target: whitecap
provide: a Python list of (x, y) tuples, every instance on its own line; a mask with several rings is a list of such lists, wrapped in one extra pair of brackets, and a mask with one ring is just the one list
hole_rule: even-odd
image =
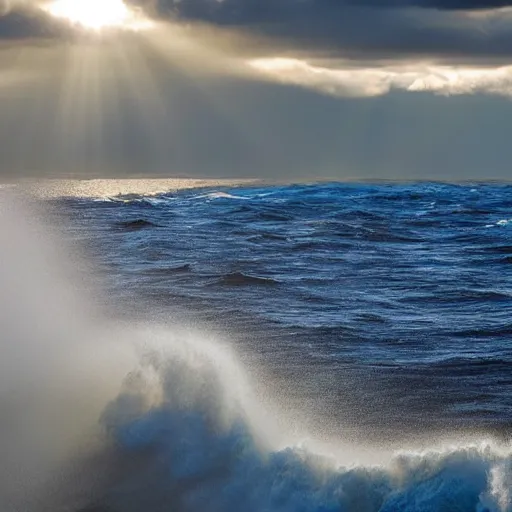
[(214, 191), (216, 192), (211, 192), (209, 193), (196, 196), (193, 197), (193, 199), (229, 199), (246, 200), (251, 198), (249, 197), (235, 195), (220, 191)]

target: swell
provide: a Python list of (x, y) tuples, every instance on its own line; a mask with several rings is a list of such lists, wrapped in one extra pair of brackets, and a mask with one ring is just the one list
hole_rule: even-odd
[(213, 285), (220, 286), (232, 287), (247, 286), (275, 286), (279, 284), (279, 282), (273, 278), (256, 276), (254, 275), (246, 274), (242, 272), (232, 272), (234, 273), (229, 273), (223, 276), (213, 283)]
[(116, 226), (119, 230), (128, 231), (139, 231), (143, 230), (158, 227), (162, 227), (152, 222), (144, 219), (137, 219), (135, 220), (117, 222)]

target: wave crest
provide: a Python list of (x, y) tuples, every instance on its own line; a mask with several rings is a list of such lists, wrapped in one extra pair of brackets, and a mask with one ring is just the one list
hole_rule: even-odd
[[(490, 443), (460, 445), (436, 451), (394, 453), (386, 463), (375, 465), (340, 465), (334, 458), (320, 455), (299, 445), (278, 449), (266, 430), (272, 421), (258, 405), (249, 385), (235, 359), (216, 345), (190, 338), (186, 340), (176, 339), (166, 346), (165, 354), (154, 352), (146, 356), (140, 371), (128, 377), (123, 393), (104, 411), (103, 422), (119, 454), (141, 458), (137, 470), (106, 490), (98, 504), (116, 512), (173, 510), (180, 512), (242, 510), (249, 512), (354, 512), (393, 512), (398, 510), (420, 512), (444, 511), (457, 512), (510, 512), (512, 505), (510, 493), (512, 458), (511, 447), (500, 448)], [(169, 335), (162, 332), (161, 339), (169, 341)]]

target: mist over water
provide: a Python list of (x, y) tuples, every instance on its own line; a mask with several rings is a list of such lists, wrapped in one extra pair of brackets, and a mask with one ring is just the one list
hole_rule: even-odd
[[(25, 204), (4, 193), (0, 201), (0, 286), (2, 335), (0, 349), (0, 450), (3, 458), (0, 476), (0, 509), (7, 511), (161, 512), (171, 510), (181, 512), (241, 510), (252, 512), (417, 511), (511, 511), (512, 450), (508, 444), (499, 445), (489, 440), (433, 444), (428, 450), (394, 452), (384, 446), (362, 463), (365, 447), (340, 439), (321, 450), (300, 426), (293, 425), (294, 411), (282, 410), (283, 422), (276, 407), (270, 409), (255, 392), (256, 386), (231, 348), (204, 330), (179, 327), (179, 321), (161, 325), (153, 321), (117, 320), (98, 311), (102, 298), (83, 274), (81, 258), (50, 229), (39, 206)], [(285, 404), (286, 396), (273, 396), (264, 401)]]
[(76, 457), (96, 448), (98, 437), (97, 419), (109, 399), (117, 394), (120, 379), (127, 372), (128, 350), (115, 347), (96, 318), (87, 316), (93, 311), (68, 278), (73, 274), (71, 263), (56, 246), (57, 237), (39, 221), (42, 211), (2, 192), (0, 207), (0, 230), (1, 248), (0, 282), (1, 296), (0, 321), (2, 328), (0, 363), (0, 417), (2, 465), (0, 484), (0, 505), (3, 510), (39, 510), (48, 498), (46, 494), (63, 475), (59, 472)]

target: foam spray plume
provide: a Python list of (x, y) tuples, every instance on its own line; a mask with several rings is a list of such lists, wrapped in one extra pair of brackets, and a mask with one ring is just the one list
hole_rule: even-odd
[(512, 449), (487, 443), (465, 444), (424, 452), (394, 453), (387, 462), (368, 466), (336, 462), (292, 443), (286, 449), (276, 443), (270, 419), (253, 395), (251, 384), (231, 350), (204, 334), (173, 326), (125, 325), (99, 317), (77, 289), (77, 276), (72, 276), (66, 250), (57, 251), (53, 235), (11, 198), (2, 197), (0, 203), (0, 284), (2, 335), (0, 347), (0, 418), (2, 466), (0, 473), (0, 509), (4, 511), (185, 512), (242, 510), (250, 512), (420, 511), (512, 511)]
[(5, 511), (16, 510), (31, 511), (45, 509), (48, 491), (56, 493), (55, 485), (69, 470), (68, 465), (75, 457), (99, 448), (95, 418), (101, 413), (109, 396), (115, 396), (119, 382), (131, 363), (127, 350), (116, 350), (91, 322), (86, 321), (86, 303), (80, 299), (65, 275), (70, 275), (71, 266), (50, 241), (54, 236), (35, 219), (41, 212), (35, 209), (28, 214), (26, 205), (2, 192), (0, 207), (0, 321), (2, 328), (0, 347), (0, 450), (3, 458), (0, 473), (0, 508)]

